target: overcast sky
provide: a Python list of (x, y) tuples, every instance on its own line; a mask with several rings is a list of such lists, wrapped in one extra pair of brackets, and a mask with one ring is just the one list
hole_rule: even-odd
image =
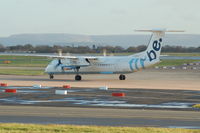
[(114, 34), (135, 34), (134, 29), (148, 29), (160, 27), (171, 29), (176, 29), (185, 30), (189, 33), (200, 33), (200, 0), (0, 0), (0, 36), (7, 36), (12, 34), (27, 33), (60, 33), (83, 34), (95, 35)]

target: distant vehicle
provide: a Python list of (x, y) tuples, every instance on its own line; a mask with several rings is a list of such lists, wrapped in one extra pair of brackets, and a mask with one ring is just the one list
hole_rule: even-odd
[(45, 72), (49, 74), (50, 79), (53, 79), (55, 74), (75, 74), (75, 80), (79, 80), (78, 81), (82, 79), (81, 74), (119, 74), (119, 80), (125, 80), (126, 78), (125, 74), (130, 73), (132, 73), (145, 68), (153, 65), (160, 62), (160, 58), (159, 58), (162, 46), (163, 38), (165, 34), (165, 32), (183, 32), (181, 31), (168, 31), (164, 29), (153, 29), (151, 30), (139, 30), (137, 31), (148, 32), (152, 32), (152, 35), (147, 48), (145, 51), (135, 54), (128, 56), (103, 56), (95, 57), (87, 56), (89, 57), (81, 56), (54, 56), (55, 59), (46, 67)]
[[(147, 48), (145, 51), (135, 54), (128, 56), (68, 56), (56, 55), (58, 56), (52, 55), (34, 55), (37, 56), (42, 56), (55, 58), (48, 65), (45, 70), (45, 72), (49, 74), (49, 79), (53, 79), (55, 74), (75, 74), (75, 80), (79, 81), (82, 79), (81, 74), (119, 74), (119, 80), (125, 80), (126, 78), (125, 74), (132, 73), (138, 71), (138, 70), (146, 68), (160, 62), (160, 54), (162, 46), (163, 38), (165, 34), (165, 32), (183, 32), (181, 31), (168, 31), (165, 29), (154, 29), (150, 30), (138, 30), (136, 31), (148, 32), (152, 32), (152, 35)], [(31, 56), (33, 56), (32, 53)]]

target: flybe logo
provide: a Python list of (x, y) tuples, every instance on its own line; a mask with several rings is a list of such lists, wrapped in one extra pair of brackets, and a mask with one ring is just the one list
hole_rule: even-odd
[(151, 61), (156, 59), (157, 57), (157, 56), (156, 52), (160, 50), (161, 48), (161, 46), (162, 38), (161, 38), (158, 40), (153, 41), (153, 44), (152, 45), (153, 49), (149, 51), (147, 51), (147, 55), (150, 61), (151, 63)]

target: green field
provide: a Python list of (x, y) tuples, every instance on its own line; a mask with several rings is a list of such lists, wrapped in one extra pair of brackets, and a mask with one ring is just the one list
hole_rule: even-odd
[(174, 56), (200, 56), (200, 53), (161, 53), (161, 55), (165, 55)]
[(185, 63), (191, 63), (196, 62), (200, 62), (200, 60), (161, 60), (161, 62), (155, 66), (179, 66), (184, 64)]
[(20, 69), (15, 69), (17, 68), (13, 69), (0, 69), (0, 74), (3, 75), (33, 75), (31, 76), (38, 75), (44, 75), (44, 73), (45, 75), (44, 70), (30, 70), (22, 69), (24, 70)]
[[(52, 59), (44, 57), (40, 57), (26, 56), (15, 56), (7, 55), (4, 55), (0, 56), (0, 74), (11, 75), (45, 75), (44, 70), (42, 70), (28, 69), (29, 66), (30, 67), (40, 67), (44, 69)], [(12, 63), (6, 64), (4, 63), (4, 61), (9, 61)], [(27, 68), (21, 69), (20, 68), (20, 67), (27, 67)], [(19, 69), (17, 68), (18, 67), (19, 67)], [(7, 67), (9, 68), (6, 68)]]
[[(1, 55), (0, 58), (0, 66), (8, 66), (23, 67), (43, 67), (47, 66), (47, 64), (53, 59), (50, 59), (46, 57), (41, 57), (25, 56), (19, 56), (5, 55)], [(12, 63), (8, 64), (5, 64), (4, 61), (9, 61)]]
[(200, 133), (200, 130), (194, 129), (177, 129), (167, 128), (163, 128), (139, 127), (116, 127), (90, 126), (81, 126), (63, 125), (49, 125), (23, 124), (0, 124), (0, 133)]

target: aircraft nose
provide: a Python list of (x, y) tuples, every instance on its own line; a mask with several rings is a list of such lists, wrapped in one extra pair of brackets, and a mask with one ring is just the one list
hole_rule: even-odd
[(50, 65), (48, 65), (45, 69), (46, 74), (47, 73), (50, 72)]

